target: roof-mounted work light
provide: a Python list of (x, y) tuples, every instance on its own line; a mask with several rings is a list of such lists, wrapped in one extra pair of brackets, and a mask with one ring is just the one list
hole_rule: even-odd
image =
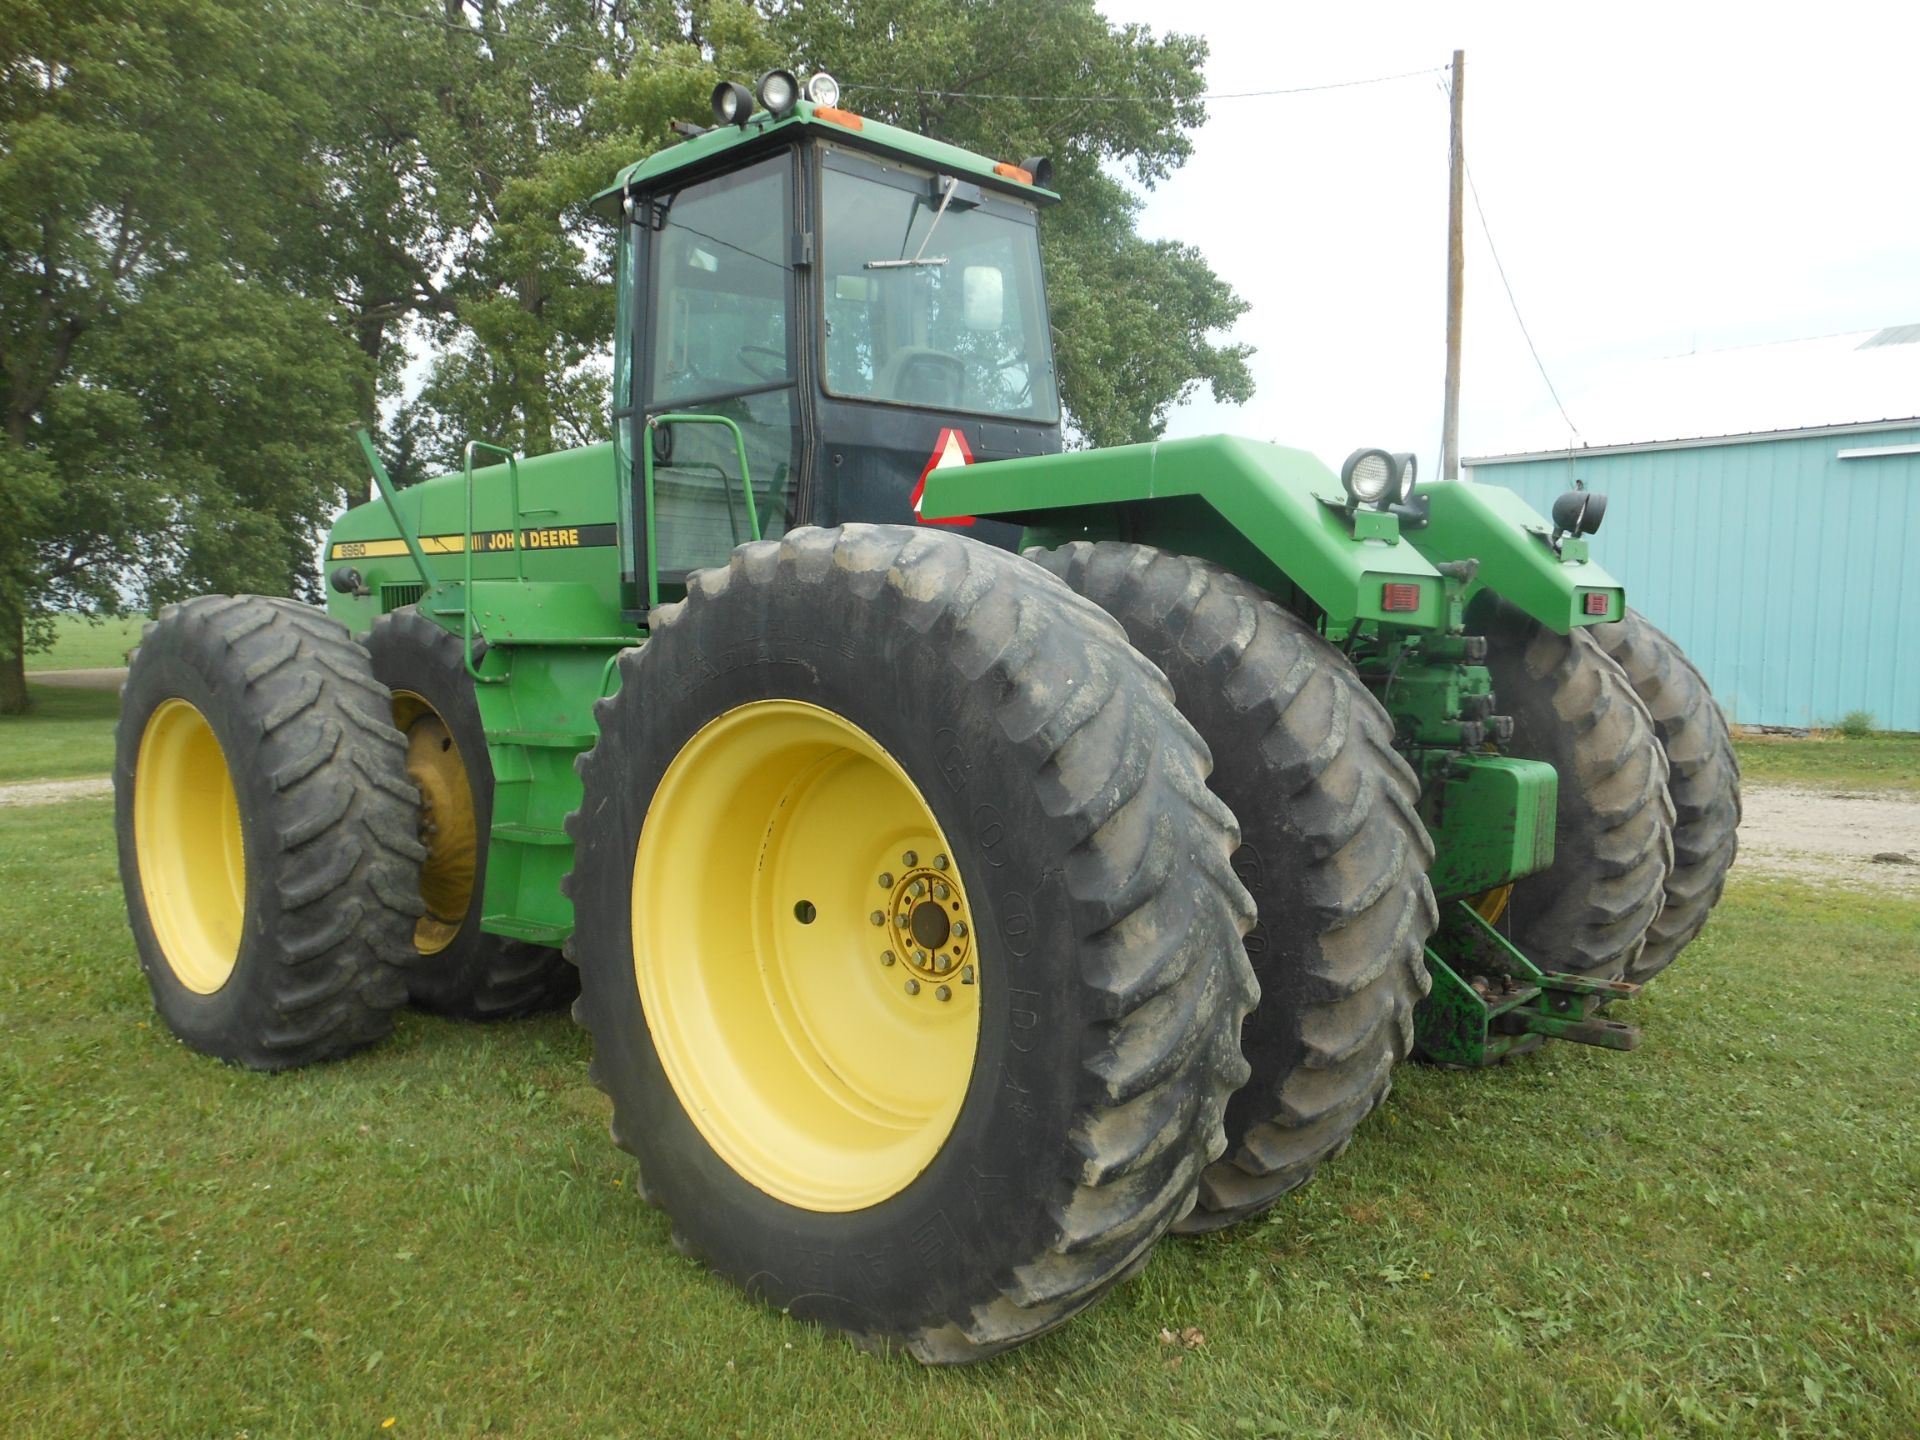
[(839, 106), (840, 88), (835, 78), (823, 71), (814, 74), (806, 81), (803, 89), (804, 97), (814, 105), (832, 108)]
[(800, 95), (799, 82), (792, 72), (784, 69), (774, 69), (761, 76), (756, 86), (759, 103), (777, 120), (791, 112)]
[(744, 125), (754, 110), (754, 98), (751, 92), (744, 86), (732, 81), (722, 81), (715, 88), (712, 95), (712, 110), (718, 125)]

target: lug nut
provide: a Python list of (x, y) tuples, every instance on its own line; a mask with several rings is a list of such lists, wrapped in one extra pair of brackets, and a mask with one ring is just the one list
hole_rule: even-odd
[(936, 870), (945, 871), (949, 865), (948, 857), (944, 854), (937, 854), (934, 858), (932, 863)]
[(906, 867), (911, 868), (917, 864), (917, 852), (910, 850), (904, 853), (902, 857), (902, 862)]
[(952, 992), (949, 986), (943, 984), (938, 987), (935, 992), (936, 999), (943, 1002), (951, 999)]
[(925, 950), (916, 949), (913, 953), (915, 962), (924, 967), (927, 963), (928, 958)]
[(968, 934), (968, 928), (965, 923), (956, 921), (952, 927), (953, 933), (956, 937), (963, 938)]
[(937, 973), (944, 973), (951, 968), (952, 962), (950, 958), (943, 954), (936, 954), (934, 958), (934, 968)]
[(894, 882), (894, 878), (892, 874), (888, 872), (882, 872), (878, 878), (879, 886), (884, 889), (890, 889)]
[(920, 987), (919, 982), (915, 979), (910, 977), (905, 982), (905, 992), (910, 996), (918, 994)]
[(877, 910), (870, 913), (870, 922), (875, 926), (881, 926), (885, 924), (885, 915), (883, 911)]
[(951, 893), (950, 888), (943, 882), (936, 882), (933, 888), (934, 896), (940, 900), (944, 900), (948, 899)]
[(891, 950), (881, 952), (880, 963), (886, 967), (892, 967), (896, 962), (896, 957)]
[(909, 916), (902, 914), (897, 917), (896, 922), (899, 928), (905, 929), (910, 925), (910, 920)]

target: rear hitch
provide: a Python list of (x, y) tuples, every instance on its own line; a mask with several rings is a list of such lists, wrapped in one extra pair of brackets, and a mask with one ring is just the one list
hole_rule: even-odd
[(1443, 906), (1441, 923), (1425, 952), (1433, 987), (1416, 1012), (1416, 1053), (1431, 1062), (1460, 1066), (1484, 1066), (1537, 1047), (1545, 1039), (1557, 1039), (1621, 1051), (1634, 1050), (1641, 1038), (1638, 1028), (1600, 1015), (1604, 1004), (1638, 994), (1639, 985), (1542, 971), (1498, 933), (1495, 927), (1463, 900)]

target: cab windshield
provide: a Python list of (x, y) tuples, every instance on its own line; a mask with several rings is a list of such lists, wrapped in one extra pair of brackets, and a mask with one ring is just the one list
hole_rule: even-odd
[(825, 376), (828, 392), (844, 397), (1053, 423), (1059, 418), (1057, 391), (1040, 281), (1040, 257), (1035, 208), (952, 176), (936, 176), (833, 153), (824, 170), (822, 272), (825, 321)]

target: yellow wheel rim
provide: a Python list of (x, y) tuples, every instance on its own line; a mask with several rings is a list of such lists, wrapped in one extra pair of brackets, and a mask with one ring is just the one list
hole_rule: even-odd
[(224, 754), (208, 721), (190, 702), (170, 697), (149, 715), (137, 752), (133, 799), (133, 822), (138, 869), (146, 912), (164, 959), (181, 984), (195, 993), (212, 994), (227, 984), (236, 965), (245, 916), (245, 857), (238, 798)]
[(416, 924), (415, 944), (420, 954), (431, 955), (445, 949), (461, 931), (470, 906), (478, 865), (478, 834), (472, 791), (464, 761), (445, 721), (422, 696), (403, 690), (394, 691), (394, 720), (408, 739), (407, 772), (421, 792), (420, 839), (428, 852), (421, 868), (420, 889), (427, 911)]
[(1513, 883), (1508, 883), (1483, 892), (1469, 901), (1471, 908), (1490, 924), (1496, 924), (1507, 910), (1513, 889)]
[(635, 858), (632, 919), (636, 980), (655, 1050), (684, 1109), (709, 1144), (738, 1174), (778, 1200), (813, 1211), (846, 1212), (875, 1204), (902, 1190), (933, 1161), (953, 1128), (972, 1075), (979, 1031), (978, 964), (972, 913), (951, 849), (920, 792), (899, 764), (865, 731), (829, 711), (799, 702), (762, 700), (709, 721), (673, 759), (649, 807)]

